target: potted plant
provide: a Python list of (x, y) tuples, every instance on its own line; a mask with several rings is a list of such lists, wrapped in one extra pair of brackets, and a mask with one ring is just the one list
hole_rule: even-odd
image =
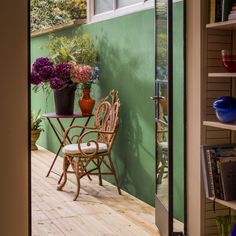
[(234, 226), (236, 221), (236, 216), (234, 215), (227, 215), (225, 216), (218, 216), (216, 217), (216, 221), (219, 233), (220, 236), (230, 236), (234, 234), (232, 233), (236, 233), (235, 232)]
[(58, 37), (52, 34), (49, 38), (49, 49), (50, 53), (49, 57), (42, 57), (36, 59), (32, 66), (31, 77), (31, 83), (35, 85), (33, 89), (36, 93), (41, 88), (46, 89), (48, 92), (51, 88), (54, 92), (54, 97), (56, 109), (56, 113), (60, 115), (73, 115), (74, 99), (74, 95), (78, 84), (82, 85), (81, 87), (85, 87), (90, 89), (91, 85), (98, 77), (98, 73), (99, 69), (96, 65), (97, 61), (97, 53), (89, 35), (78, 32), (79, 34), (75, 34), (71, 37), (64, 37), (66, 36)]
[(40, 113), (41, 111), (40, 109), (37, 113), (32, 111), (31, 112), (31, 150), (38, 150), (37, 145), (36, 147), (36, 142), (38, 139), (40, 135), (41, 131), (43, 131), (43, 128), (41, 128), (41, 123), (43, 119)]

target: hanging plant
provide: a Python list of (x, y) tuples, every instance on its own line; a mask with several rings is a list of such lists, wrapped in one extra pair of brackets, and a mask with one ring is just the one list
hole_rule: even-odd
[(56, 25), (63, 24), (75, 19), (82, 19), (86, 18), (86, 1), (84, 0), (31, 0), (30, 10), (31, 14), (31, 32), (49, 28)]

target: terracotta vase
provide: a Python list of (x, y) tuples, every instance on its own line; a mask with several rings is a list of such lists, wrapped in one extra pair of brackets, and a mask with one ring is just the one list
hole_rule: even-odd
[(95, 104), (95, 100), (90, 97), (90, 89), (88, 88), (84, 88), (83, 91), (83, 95), (82, 99), (80, 99), (78, 103), (81, 111), (82, 113), (82, 115), (91, 115)]
[(38, 147), (36, 146), (36, 142), (38, 139), (40, 135), (41, 130), (31, 130), (31, 149), (32, 151), (37, 150), (38, 150)]

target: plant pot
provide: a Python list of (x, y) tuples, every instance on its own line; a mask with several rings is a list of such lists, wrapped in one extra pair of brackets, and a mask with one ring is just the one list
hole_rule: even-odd
[(59, 115), (73, 115), (74, 109), (74, 100), (76, 87), (74, 86), (68, 86), (61, 90), (54, 90), (54, 97), (56, 114)]
[(78, 103), (81, 111), (82, 113), (82, 115), (91, 115), (95, 104), (95, 100), (90, 97), (90, 89), (88, 88), (84, 88), (83, 91), (83, 95), (82, 99), (80, 99)]
[(41, 130), (31, 130), (31, 149), (32, 151), (37, 150), (38, 150), (38, 147), (36, 146), (36, 142), (38, 139), (40, 135)]

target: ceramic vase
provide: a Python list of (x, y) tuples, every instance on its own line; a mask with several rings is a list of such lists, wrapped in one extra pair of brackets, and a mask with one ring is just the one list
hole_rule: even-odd
[(91, 115), (95, 104), (95, 100), (90, 97), (90, 89), (88, 88), (84, 88), (83, 91), (83, 95), (82, 99), (80, 99), (78, 103), (81, 111), (82, 113), (82, 115)]

